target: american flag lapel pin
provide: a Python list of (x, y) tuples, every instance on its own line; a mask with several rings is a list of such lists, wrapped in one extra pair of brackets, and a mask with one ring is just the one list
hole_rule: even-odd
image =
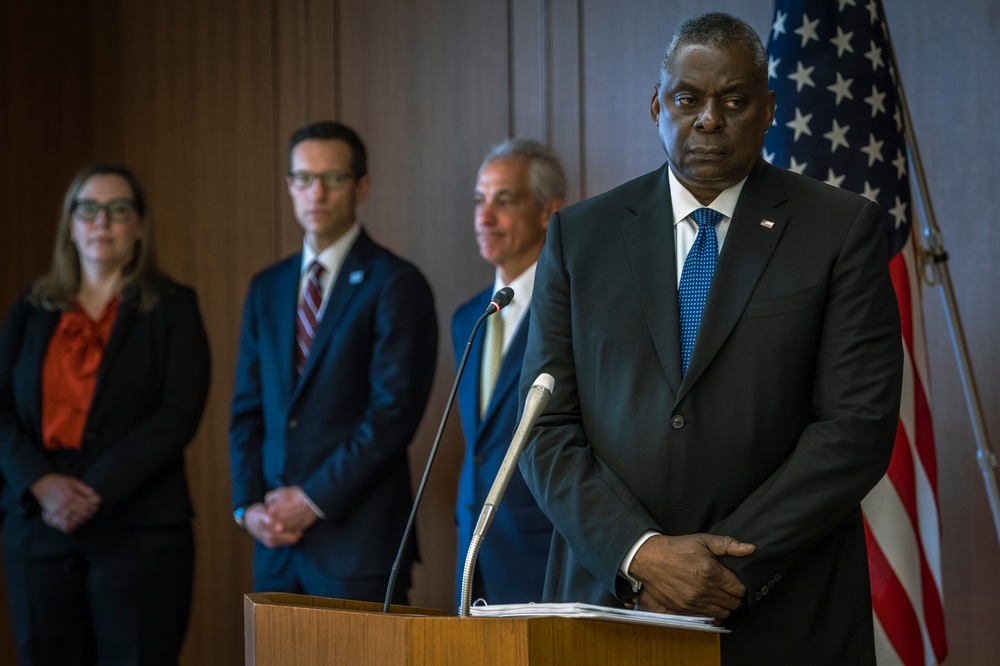
[(760, 223), (760, 226), (765, 227), (763, 228), (769, 229), (773, 228), (774, 224), (772, 221), (766, 219), (762, 219)]

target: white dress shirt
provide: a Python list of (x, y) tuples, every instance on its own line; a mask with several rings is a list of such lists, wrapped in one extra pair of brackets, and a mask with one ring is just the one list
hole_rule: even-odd
[(332, 244), (318, 254), (306, 238), (303, 243), (302, 260), (300, 271), (299, 300), (301, 300), (307, 285), (309, 269), (314, 260), (318, 261), (326, 271), (321, 280), (322, 292), (322, 303), (317, 317), (322, 317), (330, 293), (345, 259), (362, 230), (356, 221), (345, 233)]
[[(693, 194), (684, 187), (668, 167), (668, 174), (672, 207), (675, 244), (676, 276), (679, 284), (686, 258), (697, 236), (698, 226), (691, 216), (694, 211), (705, 206), (698, 201)], [(721, 252), (739, 196), (746, 181), (746, 177), (738, 183), (720, 193), (707, 207), (723, 214), (723, 218), (716, 226), (719, 252)], [(641, 587), (640, 583), (627, 572), (637, 551), (648, 539), (660, 533), (648, 530), (632, 546), (623, 558), (620, 571), (630, 582), (634, 592), (638, 592)]]
[(510, 287), (514, 292), (514, 297), (511, 302), (498, 313), (503, 318), (504, 326), (503, 354), (505, 355), (517, 330), (527, 311), (531, 300), (537, 263), (536, 261), (508, 284), (504, 284), (498, 268), (496, 274), (494, 288), (494, 293), (505, 287)]

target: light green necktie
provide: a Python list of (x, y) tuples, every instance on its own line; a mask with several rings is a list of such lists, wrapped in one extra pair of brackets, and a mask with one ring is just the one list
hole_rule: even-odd
[(480, 377), (480, 417), (486, 413), (497, 379), (502, 358), (504, 331), (504, 325), (503, 318), (498, 312), (488, 317), (484, 344)]

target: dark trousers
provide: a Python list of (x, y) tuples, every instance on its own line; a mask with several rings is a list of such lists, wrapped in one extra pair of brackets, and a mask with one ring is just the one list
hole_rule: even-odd
[(191, 603), (194, 554), (194, 541), (190, 524), (150, 527), (126, 527), (95, 524), (85, 525), (72, 535), (64, 535), (44, 525), (40, 519), (22, 519), (8, 516), (3, 533), (3, 556), (11, 619), (19, 663), (23, 666), (119, 666), (176, 665), (187, 627)]

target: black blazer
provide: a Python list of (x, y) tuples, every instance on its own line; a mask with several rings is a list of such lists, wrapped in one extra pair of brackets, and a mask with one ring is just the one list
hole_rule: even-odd
[(538, 266), (521, 392), (540, 371), (555, 376), (555, 392), (520, 462), (525, 478), (556, 527), (546, 584), (546, 598), (618, 605), (626, 592), (618, 569), (628, 548), (647, 530), (676, 535), (703, 532), (732, 536), (758, 547), (746, 558), (722, 558), (749, 589), (744, 605), (724, 623), (733, 632), (722, 637), (723, 661), (738, 664), (860, 664), (874, 661), (870, 595), (860, 502), (888, 468), (897, 423), (902, 367), (899, 315), (889, 275), (887, 248), (879, 209), (869, 200), (760, 162), (745, 182), (721, 253), (687, 374), (681, 377), (676, 267), (667, 166), (554, 215)]
[(78, 455), (51, 454), (41, 445), (41, 395), (42, 363), (61, 313), (38, 307), (25, 292), (14, 304), (0, 332), (0, 470), (5, 480), (1, 504), (9, 519), (36, 519), (41, 512), (28, 487), (48, 471), (73, 474), (91, 486), (102, 498), (102, 506), (94, 521), (124, 525), (156, 525), (188, 522), (193, 514), (184, 467), (183, 450), (195, 434), (207, 395), (210, 374), (209, 347), (193, 290), (167, 281), (156, 306), (149, 312), (139, 312), (136, 293), (124, 295), (103, 355), (81, 447)]

